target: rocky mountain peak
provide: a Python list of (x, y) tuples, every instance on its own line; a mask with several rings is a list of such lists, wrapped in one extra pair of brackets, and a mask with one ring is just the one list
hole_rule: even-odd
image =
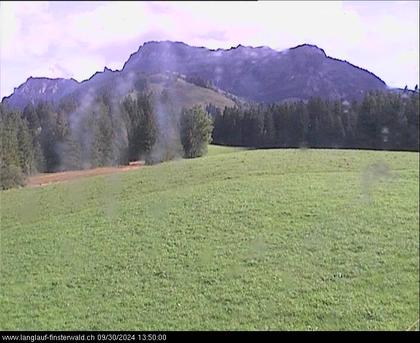
[[(22, 103), (36, 99), (56, 99), (72, 91), (79, 86), (96, 88), (96, 85), (107, 82), (116, 77), (124, 78), (124, 75), (136, 75), (140, 73), (147, 75), (167, 72), (181, 74), (201, 84), (209, 84), (243, 99), (260, 102), (277, 102), (292, 99), (307, 99), (313, 96), (324, 98), (358, 99), (369, 91), (387, 89), (386, 84), (374, 74), (350, 63), (327, 56), (324, 50), (313, 44), (302, 44), (283, 51), (278, 51), (265, 46), (256, 47), (240, 45), (226, 49), (213, 49), (191, 46), (184, 43), (165, 40), (167, 41), (149, 41), (140, 46), (137, 52), (131, 54), (121, 71), (113, 71), (105, 66), (104, 72), (97, 72), (89, 79), (77, 84), (76, 80), (37, 78), (29, 78), (24, 84), (17, 88), (13, 95), (4, 99), (11, 104)], [(25, 87), (25, 92), (21, 92), (21, 87)]]

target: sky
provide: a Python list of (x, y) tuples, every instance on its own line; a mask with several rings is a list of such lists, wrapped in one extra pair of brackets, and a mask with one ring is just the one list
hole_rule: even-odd
[(304, 43), (314, 44), (323, 49), (328, 56), (345, 60), (374, 73), (392, 87), (414, 87), (419, 81), (419, 1), (309, 1), (201, 2), (37, 2), (0, 2), (0, 97), (8, 96), (29, 77), (72, 77), (80, 82), (106, 67), (120, 70), (127, 58), (145, 42), (153, 40), (168, 40), (181, 41), (194, 46), (204, 46), (210, 48), (229, 48), (240, 44), (250, 46), (268, 46), (277, 50), (283, 50)]

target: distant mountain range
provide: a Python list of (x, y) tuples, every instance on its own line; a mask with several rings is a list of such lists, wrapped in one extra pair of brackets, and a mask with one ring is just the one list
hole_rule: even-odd
[[(359, 99), (370, 90), (389, 90), (384, 81), (372, 73), (347, 62), (327, 56), (323, 50), (314, 45), (304, 44), (282, 51), (277, 51), (267, 47), (251, 47), (239, 45), (233, 48), (212, 50), (202, 47), (193, 47), (181, 42), (163, 41), (152, 41), (143, 44), (126, 62), (121, 70), (115, 71), (105, 68), (103, 72), (97, 72), (90, 79), (80, 82), (73, 79), (29, 77), (26, 82), (15, 89), (12, 95), (3, 98), (2, 102), (20, 109), (30, 102), (35, 103), (41, 100), (57, 102), (64, 97), (73, 94), (84, 94), (97, 91), (102, 87), (112, 87), (113, 91), (123, 95), (144, 82), (149, 82), (152, 75), (178, 75), (185, 84), (191, 84), (229, 99), (237, 98), (249, 101), (270, 103), (298, 99), (305, 100), (313, 96), (324, 98), (350, 100)], [(185, 85), (172, 93), (191, 92), (192, 88)], [(226, 103), (225, 99), (220, 101), (220, 106)], [(208, 97), (207, 93), (199, 93)], [(163, 87), (156, 87), (161, 91)], [(206, 99), (199, 99), (202, 103)]]

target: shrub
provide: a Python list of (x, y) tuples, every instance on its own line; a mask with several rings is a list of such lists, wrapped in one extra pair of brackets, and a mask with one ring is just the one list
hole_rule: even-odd
[(204, 110), (199, 106), (195, 106), (190, 109), (184, 109), (181, 115), (180, 128), (181, 126), (181, 141), (184, 152), (184, 157), (191, 158), (200, 157), (206, 153), (208, 144), (211, 140), (211, 133), (213, 128), (211, 120)]
[(9, 189), (14, 187), (23, 186), (25, 183), (25, 179), (24, 175), (21, 171), (20, 168), (14, 165), (7, 165), (3, 162), (1, 160), (0, 165), (1, 163), (0, 170), (0, 188), (3, 190)]

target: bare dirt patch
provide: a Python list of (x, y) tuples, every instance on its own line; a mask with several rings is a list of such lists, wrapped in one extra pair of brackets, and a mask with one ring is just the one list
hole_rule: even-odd
[(86, 177), (100, 175), (112, 174), (137, 169), (144, 165), (143, 161), (130, 162), (129, 165), (114, 167), (103, 167), (85, 170), (67, 171), (63, 172), (51, 173), (42, 173), (37, 175), (31, 176), (27, 179), (26, 187), (35, 187), (44, 186), (53, 183), (63, 182), (81, 178)]

